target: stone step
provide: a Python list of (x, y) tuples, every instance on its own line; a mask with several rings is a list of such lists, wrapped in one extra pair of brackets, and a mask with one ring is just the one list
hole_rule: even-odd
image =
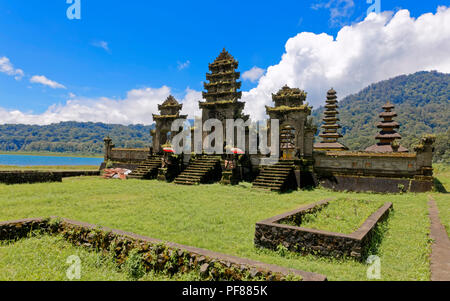
[(288, 171), (292, 169), (292, 167), (275, 166), (268, 166), (261, 169), (264, 170), (273, 170)]
[(174, 183), (179, 184), (193, 185), (201, 183), (205, 178), (207, 174), (217, 167), (220, 159), (220, 157), (212, 157), (214, 158), (208, 157), (199, 158), (192, 162), (190, 164), (175, 180)]
[(200, 174), (194, 174), (184, 173), (186, 174), (181, 174), (177, 177), (182, 178), (200, 178), (204, 175)]
[(160, 157), (151, 155), (145, 160), (133, 171), (127, 176), (128, 178), (137, 179), (143, 179), (146, 175), (150, 173), (154, 173), (156, 174), (158, 168), (161, 167), (161, 159)]
[(294, 165), (293, 166), (294, 161), (281, 161), (273, 165), (264, 166), (258, 176), (252, 184), (253, 187), (260, 189), (264, 189), (274, 191), (281, 191), (284, 185), (289, 178), (293, 169)]
[(255, 183), (264, 184), (280, 184), (282, 185), (285, 181), (285, 179), (281, 180), (277, 180), (263, 179), (257, 179), (253, 182)]

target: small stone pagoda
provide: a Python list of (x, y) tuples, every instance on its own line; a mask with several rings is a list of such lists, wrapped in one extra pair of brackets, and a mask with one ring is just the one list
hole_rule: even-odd
[(162, 151), (161, 146), (171, 141), (169, 139), (178, 133), (171, 132), (171, 126), (173, 121), (177, 119), (186, 119), (188, 115), (180, 115), (180, 112), (183, 106), (171, 95), (160, 105), (158, 105), (158, 110), (160, 111), (160, 115), (152, 114), (153, 120), (156, 124), (155, 129), (151, 131), (151, 133), (153, 140), (153, 152), (158, 153)]
[(394, 130), (399, 128), (399, 124), (392, 119), (398, 115), (393, 111), (394, 105), (388, 101), (382, 108), (385, 110), (381, 113), (379, 115), (383, 120), (377, 123), (377, 127), (381, 129), (380, 133), (375, 137), (379, 142), (365, 149), (366, 152), (376, 152), (380, 153), (399, 152), (408, 152), (408, 150), (402, 146), (397, 143), (396, 139), (401, 139), (401, 135)]
[[(204, 87), (206, 91), (201, 94), (206, 101), (200, 101), (199, 105), (202, 112), (202, 122), (213, 118), (223, 122), (224, 137), (226, 128), (225, 119), (236, 119), (240, 118), (245, 121), (250, 117), (247, 115), (243, 115), (242, 111), (246, 103), (238, 101), (242, 97), (242, 92), (238, 91), (241, 87), (241, 82), (237, 80), (240, 78), (240, 73), (235, 70), (238, 68), (238, 62), (224, 49), (215, 60), (213, 63), (209, 64), (210, 73), (206, 73), (206, 80), (210, 82), (204, 82)], [(203, 140), (207, 134), (206, 131), (203, 135)]]
[(332, 87), (327, 93), (327, 96), (323, 121), (325, 123), (322, 125), (323, 133), (319, 135), (322, 139), (322, 141), (313, 145), (315, 150), (334, 151), (339, 151), (348, 150), (348, 148), (342, 144), (337, 141), (343, 136), (337, 130), (342, 127), (338, 123), (339, 120), (337, 116), (339, 114), (337, 110), (338, 106), (337, 103), (338, 103), (337, 99), (336, 92)]
[(276, 103), (274, 107), (266, 106), (266, 111), (270, 118), (279, 120), (280, 132), (280, 149), (282, 158), (289, 159), (293, 157), (312, 156), (313, 138), (316, 129), (308, 125), (307, 120), (308, 117), (311, 113), (311, 109), (305, 101), (307, 93), (297, 88), (291, 88), (286, 85), (275, 94), (272, 94), (272, 100)]

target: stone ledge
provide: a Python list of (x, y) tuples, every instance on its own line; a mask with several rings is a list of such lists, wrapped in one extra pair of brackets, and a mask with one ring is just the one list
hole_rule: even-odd
[(157, 250), (161, 250), (156, 255), (158, 260), (156, 264), (154, 261), (144, 262), (147, 269), (161, 269), (168, 260), (168, 254), (178, 257), (179, 266), (175, 268), (176, 273), (197, 269), (206, 276), (215, 274), (218, 280), (224, 280), (219, 277), (226, 277), (217, 271), (223, 270), (228, 280), (240, 280), (245, 274), (256, 279), (275, 280), (285, 280), (292, 276), (307, 281), (327, 281), (326, 276), (318, 274), (264, 263), (198, 248), (160, 240), (139, 235), (132, 233), (63, 218), (52, 217), (50, 218), (34, 218), (11, 221), (0, 222), (0, 240), (13, 240), (25, 237), (33, 230), (39, 230), (51, 234), (61, 234), (69, 241), (77, 245), (109, 250), (111, 245), (117, 246), (115, 249), (118, 261), (123, 263), (126, 259), (130, 250), (137, 247), (145, 258), (152, 258)]
[(25, 170), (18, 170), (14, 171), (0, 171), (0, 183), (11, 184), (22, 184), (26, 183), (30, 184), (34, 183), (55, 182), (61, 182), (63, 177), (89, 176), (95, 176), (100, 175), (100, 171), (96, 170), (80, 171), (69, 171), (71, 170), (63, 171), (47, 171)]
[(283, 224), (280, 223), (287, 220), (295, 221), (297, 224), (301, 224), (301, 220), (303, 216), (320, 210), (328, 204), (330, 200), (326, 199), (300, 208), (295, 210), (272, 217), (256, 223), (255, 230), (255, 237), (254, 241), (255, 245), (271, 249), (276, 249), (280, 244), (291, 251), (304, 254), (311, 253), (324, 256), (343, 257), (353, 257), (362, 260), (370, 243), (374, 229), (379, 222), (386, 218), (392, 206), (392, 202), (387, 202), (375, 212), (369, 216), (366, 220), (357, 230), (350, 234), (346, 234)]

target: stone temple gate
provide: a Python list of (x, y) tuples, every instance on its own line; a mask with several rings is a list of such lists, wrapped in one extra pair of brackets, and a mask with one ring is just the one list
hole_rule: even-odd
[[(308, 121), (308, 117), (311, 113), (311, 109), (305, 101), (307, 93), (297, 88), (291, 88), (286, 85), (275, 94), (272, 94), (272, 99), (276, 106), (272, 107), (266, 106), (266, 111), (271, 119), (279, 119), (280, 137), (280, 149), (281, 159), (308, 158), (312, 158), (314, 134), (318, 130)], [(270, 121), (269, 126), (270, 129)]]
[[(382, 130), (375, 138), (381, 141), (363, 151), (350, 151), (337, 140), (343, 136), (339, 132), (338, 103), (335, 89), (330, 89), (327, 94), (320, 142), (314, 144), (317, 127), (310, 121), (311, 108), (306, 101), (307, 93), (299, 88), (291, 88), (286, 85), (272, 95), (274, 106), (266, 106), (266, 112), (269, 117), (267, 138), (270, 146), (270, 121), (274, 119), (279, 120), (280, 157), (277, 164), (267, 164), (265, 159), (269, 155), (248, 153), (249, 131), (247, 126), (245, 133), (245, 153), (238, 155), (225, 154), (186, 153), (179, 155), (169, 155), (162, 150), (178, 132), (171, 132), (172, 122), (177, 119), (187, 119), (187, 115), (179, 114), (183, 107), (173, 96), (169, 96), (158, 108), (160, 114), (153, 114), (153, 119), (156, 124), (155, 129), (151, 131), (153, 140), (151, 149), (116, 149), (109, 138), (105, 140), (105, 160), (132, 167), (131, 178), (155, 178), (188, 185), (221, 181), (225, 184), (234, 184), (243, 180), (252, 182), (254, 187), (276, 191), (295, 189), (318, 184), (337, 190), (397, 192), (399, 188), (417, 192), (430, 190), (433, 185), (432, 170), (433, 136), (425, 136), (413, 154), (398, 144), (396, 140), (402, 137), (394, 130), (400, 126), (391, 119), (397, 115), (392, 110), (394, 106), (389, 102), (382, 108), (386, 111), (379, 114), (384, 120), (376, 125)], [(238, 62), (224, 49), (210, 65), (204, 85), (203, 100), (198, 102), (202, 113), (202, 124), (211, 119), (217, 119), (223, 124), (224, 148), (229, 147), (226, 135), (226, 119), (249, 121), (249, 116), (243, 113), (245, 103), (239, 100), (242, 96), (240, 74), (237, 70)], [(201, 135), (201, 142), (210, 137), (210, 133), (217, 130), (212, 128), (209, 132), (191, 130), (191, 141), (199, 140), (196, 135)]]

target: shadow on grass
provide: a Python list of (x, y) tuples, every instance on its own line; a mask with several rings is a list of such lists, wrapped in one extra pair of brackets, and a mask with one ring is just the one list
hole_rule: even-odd
[(448, 193), (448, 192), (445, 187), (439, 179), (435, 178), (433, 180), (434, 184), (434, 188), (437, 192), (444, 193)]
[(393, 210), (391, 210), (388, 217), (384, 220), (378, 223), (373, 231), (371, 235), (370, 242), (369, 246), (367, 248), (363, 257), (364, 261), (371, 255), (378, 255), (379, 253), (379, 249), (384, 238), (386, 234), (389, 229), (389, 221), (392, 217), (394, 213), (395, 214)]

